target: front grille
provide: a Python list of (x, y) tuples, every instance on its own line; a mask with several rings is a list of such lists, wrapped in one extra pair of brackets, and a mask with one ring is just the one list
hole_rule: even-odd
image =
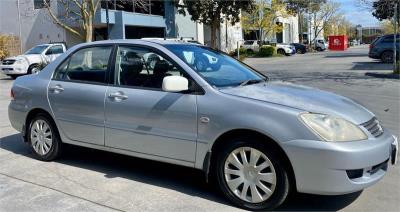
[(374, 137), (378, 137), (384, 133), (384, 131), (380, 124), (378, 120), (374, 117), (369, 121), (362, 124), (362, 126), (366, 128)]
[(15, 63), (15, 60), (3, 60), (2, 63), (4, 65), (11, 65)]

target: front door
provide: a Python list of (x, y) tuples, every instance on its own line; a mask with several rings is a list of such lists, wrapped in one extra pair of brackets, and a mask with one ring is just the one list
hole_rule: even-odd
[(112, 49), (110, 46), (101, 46), (97, 47), (85, 48), (74, 53), (58, 67), (48, 87), (48, 95), (51, 107), (55, 117), (56, 121), (60, 127), (60, 132), (69, 140), (94, 144), (100, 145), (104, 145), (104, 101), (107, 88), (108, 64)]
[(122, 149), (140, 153), (172, 159), (190, 162), (194, 162), (195, 158), (197, 131), (197, 118), (196, 95), (190, 94), (164, 92), (161, 88), (163, 77), (171, 75), (185, 75), (182, 71), (162, 56), (146, 48), (140, 47), (119, 47), (116, 58), (115, 69), (115, 85), (108, 88), (105, 109), (105, 145), (110, 147)]

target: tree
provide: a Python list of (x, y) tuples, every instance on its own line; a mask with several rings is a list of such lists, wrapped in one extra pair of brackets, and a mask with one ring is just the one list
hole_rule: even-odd
[(258, 30), (257, 37), (260, 46), (262, 45), (264, 40), (265, 40), (265, 36), (270, 36), (276, 32), (282, 32), (284, 26), (276, 24), (277, 17), (286, 17), (287, 13), (285, 9), (285, 4), (280, 0), (265, 0), (263, 1), (258, 1), (255, 5), (253, 10), (246, 12), (242, 12), (242, 21), (241, 19), (242, 26), (245, 32), (248, 32), (252, 30)]
[(327, 2), (320, 5), (316, 5), (312, 6), (311, 11), (312, 9), (312, 29), (314, 34), (314, 38), (311, 42), (312, 44), (315, 40), (320, 34), (325, 27), (327, 23), (331, 22), (339, 10), (340, 6), (340, 4), (335, 2)]
[[(96, 12), (100, 6), (100, 2), (109, 3), (115, 2), (111, 0), (43, 0), (43, 5), (47, 10), (49, 15), (55, 23), (63, 28), (69, 32), (77, 36), (86, 42), (90, 42), (93, 40), (94, 24), (94, 17)], [(149, 4), (149, 0), (118, 0), (116, 7), (123, 7), (124, 4), (135, 4), (136, 7), (140, 7), (147, 8)]]
[(301, 43), (303, 42), (303, 38), (302, 33), (303, 35), (303, 29), (307, 22), (308, 21), (304, 21), (305, 18), (305, 14), (312, 11), (312, 9), (319, 9), (315, 6), (318, 6), (324, 3), (326, 3), (326, 0), (285, 0), (286, 6), (289, 13), (298, 16), (299, 24), (298, 22), (299, 30), (299, 39)]
[(225, 21), (229, 21), (233, 24), (240, 21), (240, 17), (241, 11), (247, 11), (252, 9), (254, 4), (254, 0), (229, 0), (231, 1), (221, 0), (184, 0), (182, 5), (179, 0), (175, 0), (175, 3), (178, 8), (180, 13), (184, 15), (188, 14), (191, 15), (191, 19), (210, 26), (211, 30), (211, 48), (217, 48), (216, 41), (218, 31), (221, 23)]
[(372, 3), (373, 10), (373, 16), (374, 16), (380, 20), (385, 20), (390, 19), (394, 17), (395, 11), (396, 1), (394, 0), (378, 0)]
[[(44, 5), (47, 10), (49, 15), (53, 20), (56, 24), (60, 26), (69, 32), (79, 37), (83, 40), (87, 42), (92, 41), (93, 37), (93, 21), (95, 13), (97, 10), (101, 1), (102, 0), (54, 0), (50, 1), (44, 0)], [(59, 13), (55, 12), (58, 11)]]

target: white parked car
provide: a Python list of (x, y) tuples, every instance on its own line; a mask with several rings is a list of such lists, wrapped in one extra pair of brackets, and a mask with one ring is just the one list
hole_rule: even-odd
[(246, 52), (252, 53), (260, 51), (259, 50), (259, 41), (255, 40), (245, 40), (243, 44), (242, 43), (241, 48), (243, 48), (247, 51)]
[(0, 67), (0, 71), (5, 74), (14, 78), (15, 78), (21, 75), (30, 74), (34, 74), (40, 71), (40, 67), (43, 63), (47, 64), (55, 60), (55, 59), (66, 51), (66, 46), (62, 43), (54, 43), (50, 44), (44, 44), (38, 45), (29, 50), (22, 55), (20, 55), (13, 57), (6, 58), (1, 62)]
[(318, 51), (323, 51), (327, 50), (329, 46), (328, 42), (327, 42), (323, 39), (316, 39), (314, 45), (314, 49)]
[(276, 46), (278, 55), (279, 54), (280, 54), (284, 55), (289, 56), (296, 53), (296, 50), (294, 46), (289, 44), (285, 44), (277, 43)]

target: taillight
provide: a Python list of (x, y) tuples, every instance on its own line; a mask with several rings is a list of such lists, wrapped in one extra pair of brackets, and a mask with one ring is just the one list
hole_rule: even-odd
[(370, 50), (371, 49), (374, 47), (371, 43), (369, 46)]
[(10, 92), (10, 96), (13, 101), (15, 98), (15, 96), (13, 90), (11, 88)]

